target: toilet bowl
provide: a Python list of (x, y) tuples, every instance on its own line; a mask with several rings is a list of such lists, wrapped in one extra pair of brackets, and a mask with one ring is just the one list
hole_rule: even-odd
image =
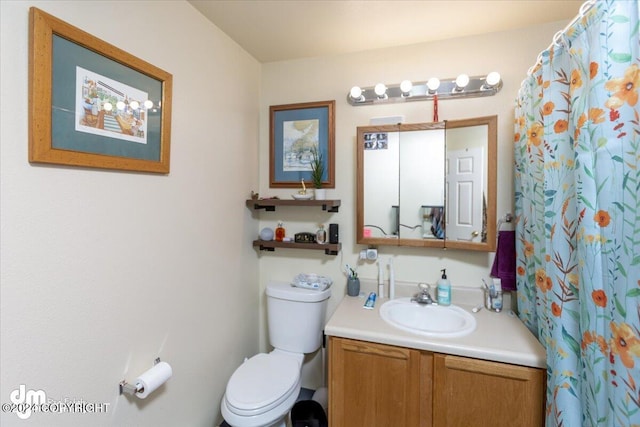
[(269, 337), (274, 350), (269, 353), (260, 353), (246, 360), (230, 377), (221, 405), (221, 411), (226, 423), (234, 427), (285, 427), (289, 412), (298, 398), (301, 387), (301, 371), (305, 353), (310, 353), (320, 349), (327, 301), (330, 296), (330, 289), (322, 291), (293, 287), (287, 283), (269, 283), (266, 290)]
[(269, 354), (261, 353), (256, 355), (244, 362), (234, 373), (228, 383), (221, 407), (223, 417), (227, 423), (234, 427), (248, 427), (285, 426), (287, 415), (297, 399), (301, 386), (300, 373), (304, 355), (275, 350)]

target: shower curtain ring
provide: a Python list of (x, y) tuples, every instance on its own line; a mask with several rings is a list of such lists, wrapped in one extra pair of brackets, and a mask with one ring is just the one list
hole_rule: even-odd
[(553, 45), (557, 47), (561, 47), (560, 40), (563, 37), (564, 33), (563, 31), (557, 31), (553, 37)]
[(587, 11), (593, 6), (595, 5), (596, 1), (594, 0), (586, 0), (581, 6), (579, 10), (579, 17), (582, 18)]

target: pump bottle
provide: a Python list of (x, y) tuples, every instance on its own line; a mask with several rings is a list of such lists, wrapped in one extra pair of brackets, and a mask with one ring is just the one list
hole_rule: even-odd
[(438, 304), (443, 306), (447, 306), (451, 304), (451, 286), (450, 282), (447, 278), (446, 273), (446, 269), (441, 269), (442, 274), (441, 278), (437, 281), (437, 298)]

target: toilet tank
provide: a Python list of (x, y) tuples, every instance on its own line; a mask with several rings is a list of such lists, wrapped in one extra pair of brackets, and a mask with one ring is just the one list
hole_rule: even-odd
[(331, 293), (330, 289), (322, 291), (294, 287), (287, 283), (269, 283), (266, 288), (267, 302), (267, 313), (270, 344), (275, 348), (297, 353), (310, 353), (315, 351), (321, 346), (327, 303)]

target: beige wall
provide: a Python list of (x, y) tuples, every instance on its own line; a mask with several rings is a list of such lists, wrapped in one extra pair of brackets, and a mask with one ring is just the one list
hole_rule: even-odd
[[(33, 414), (27, 423), (3, 411), (0, 425), (26, 425), (211, 426), (220, 421), (219, 403), (230, 375), (243, 359), (258, 351), (258, 261), (249, 242), (257, 227), (243, 203), (248, 193), (257, 186), (260, 65), (184, 1), (53, 1), (29, 2), (1, 0), (1, 12), (1, 289), (0, 401), (8, 404), (10, 392), (25, 383), (27, 389), (43, 389), (51, 400), (68, 398), (110, 404), (107, 415)], [(168, 176), (32, 165), (27, 162), (27, 61), (28, 7), (34, 5), (173, 74), (174, 75), (171, 172)], [(174, 376), (163, 388), (144, 401), (117, 395), (119, 380), (133, 379), (151, 366), (157, 356), (173, 365)]]
[[(512, 211), (512, 138), (513, 102), (520, 83), (530, 65), (564, 22), (524, 30), (332, 57), (260, 65), (184, 1), (52, 1), (30, 2), (1, 0), (1, 54), (0, 233), (1, 403), (9, 402), (9, 393), (20, 385), (45, 391), (51, 399), (72, 398), (111, 403), (108, 415), (33, 415), (32, 425), (210, 425), (220, 420), (219, 403), (229, 376), (245, 356), (267, 349), (263, 288), (269, 280), (289, 280), (299, 272), (315, 272), (331, 276), (335, 282), (328, 315), (332, 313), (344, 294), (343, 264), (356, 264), (361, 245), (355, 245), (355, 128), (378, 116), (405, 115), (407, 122), (431, 121), (431, 102), (353, 108), (344, 100), (350, 86), (453, 76), (461, 72), (480, 75), (496, 69), (502, 73), (505, 87), (497, 97), (440, 102), (440, 120), (499, 114), (498, 215)], [(171, 175), (163, 176), (33, 165), (27, 163), (27, 15), (32, 4), (174, 74)], [(291, 191), (268, 189), (268, 107), (272, 105), (336, 99), (336, 189), (329, 190), (329, 197), (343, 199), (339, 214), (329, 214), (318, 209), (291, 208), (255, 214), (244, 207), (244, 199), (253, 188), (262, 194), (288, 197)], [(393, 257), (399, 281), (434, 283), (441, 267), (448, 267), (453, 286), (476, 286), (491, 267), (492, 254), (434, 250), (379, 248), (383, 262)], [(273, 225), (283, 219), (290, 235), (299, 231), (315, 231), (318, 223), (339, 222), (343, 251), (336, 257), (313, 251), (257, 253), (249, 245), (261, 227)], [(174, 366), (174, 378), (152, 398), (140, 402), (117, 395), (117, 382), (145, 371), (157, 355)], [(304, 369), (304, 386), (321, 386), (321, 353), (315, 354)], [(359, 266), (361, 278), (376, 279), (375, 263)], [(22, 425), (15, 415), (2, 413), (1, 425)], [(127, 29), (145, 27), (133, 37)]]
[[(407, 123), (432, 121), (432, 102), (353, 107), (346, 102), (346, 95), (353, 85), (372, 86), (379, 82), (397, 84), (406, 78), (415, 81), (425, 81), (432, 76), (443, 78), (454, 77), (463, 72), (473, 75), (485, 74), (493, 70), (500, 71), (504, 81), (504, 88), (495, 97), (443, 101), (439, 103), (439, 120), (455, 119), (498, 114), (498, 216), (513, 211), (513, 178), (512, 169), (513, 113), (514, 101), (521, 82), (540, 51), (548, 47), (554, 33), (563, 28), (566, 23), (560, 22), (527, 29), (339, 56), (263, 64), (260, 133), (260, 194), (288, 197), (292, 190), (269, 190), (268, 151), (269, 132), (268, 107), (273, 105), (336, 99), (336, 188), (328, 191), (327, 198), (338, 198), (343, 201), (338, 214), (329, 215), (319, 210), (285, 209), (260, 215), (260, 226), (273, 226), (279, 218), (283, 220), (290, 235), (299, 231), (315, 231), (318, 222), (335, 222), (340, 224), (342, 252), (334, 257), (311, 251), (292, 252), (283, 250), (260, 256), (260, 275), (262, 288), (270, 279), (289, 280), (299, 272), (314, 272), (332, 277), (335, 282), (329, 308), (329, 316), (345, 294), (344, 264), (358, 264), (358, 253), (364, 246), (355, 244), (355, 144), (356, 126), (367, 125), (371, 117), (405, 115)], [(379, 255), (385, 264), (393, 257), (396, 270), (396, 279), (401, 281), (436, 283), (441, 268), (447, 268), (453, 286), (479, 286), (481, 277), (489, 274), (494, 254), (451, 250), (379, 247)], [(377, 279), (376, 263), (360, 263), (359, 272), (363, 279)], [(317, 384), (319, 367), (311, 368), (305, 372), (307, 384)], [(263, 330), (263, 347), (266, 341)]]

